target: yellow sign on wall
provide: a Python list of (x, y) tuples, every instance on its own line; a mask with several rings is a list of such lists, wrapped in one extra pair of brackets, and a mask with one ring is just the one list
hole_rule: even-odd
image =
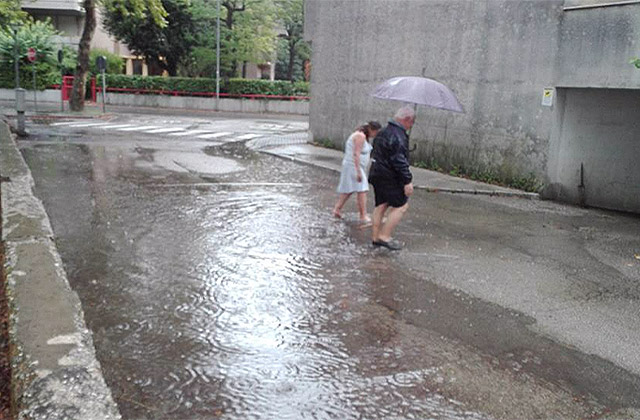
[(543, 90), (542, 105), (545, 106), (552, 106), (553, 104), (554, 89), (552, 88), (545, 88)]

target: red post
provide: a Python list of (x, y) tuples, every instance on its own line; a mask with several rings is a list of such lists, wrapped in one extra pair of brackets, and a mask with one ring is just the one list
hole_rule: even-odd
[(72, 89), (74, 76), (63, 76), (63, 83), (61, 87), (62, 95), (62, 100), (67, 102), (70, 98), (71, 91)]
[(92, 77), (91, 80), (91, 101), (93, 102), (97, 102), (96, 85), (96, 81), (95, 77)]

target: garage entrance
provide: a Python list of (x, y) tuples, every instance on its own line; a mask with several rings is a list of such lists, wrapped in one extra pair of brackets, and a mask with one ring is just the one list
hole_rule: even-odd
[(589, 206), (640, 213), (640, 90), (624, 89), (565, 88), (557, 90), (556, 117), (550, 147), (548, 172), (550, 184), (546, 196), (562, 201), (576, 203), (583, 203)]

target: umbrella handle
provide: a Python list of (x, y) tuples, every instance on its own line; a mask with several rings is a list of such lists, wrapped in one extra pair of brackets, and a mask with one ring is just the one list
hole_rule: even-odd
[(417, 148), (417, 144), (414, 144), (413, 147), (412, 146), (409, 150), (410, 153), (415, 151)]

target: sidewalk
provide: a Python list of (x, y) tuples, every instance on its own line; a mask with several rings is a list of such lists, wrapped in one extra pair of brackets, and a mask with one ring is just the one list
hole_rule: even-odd
[(19, 419), (119, 419), (120, 415), (102, 375), (100, 365), (96, 358), (91, 332), (86, 328), (80, 300), (70, 286), (54, 241), (49, 219), (40, 200), (35, 197), (32, 189), (34, 184), (30, 171), (10, 134), (8, 126), (0, 121), (0, 157), (2, 208), (2, 237), (5, 253), (6, 288), (9, 305), (9, 334), (12, 377), (11, 389), (13, 408)]
[[(433, 171), (412, 166), (411, 170), (414, 178), (414, 188), (426, 190), (430, 192), (439, 192), (501, 196), (517, 197), (531, 199), (539, 199), (539, 194), (526, 192), (452, 176)], [(262, 152), (294, 161), (340, 172), (342, 159), (344, 155), (342, 151), (334, 150), (307, 144), (292, 144), (261, 149)]]

